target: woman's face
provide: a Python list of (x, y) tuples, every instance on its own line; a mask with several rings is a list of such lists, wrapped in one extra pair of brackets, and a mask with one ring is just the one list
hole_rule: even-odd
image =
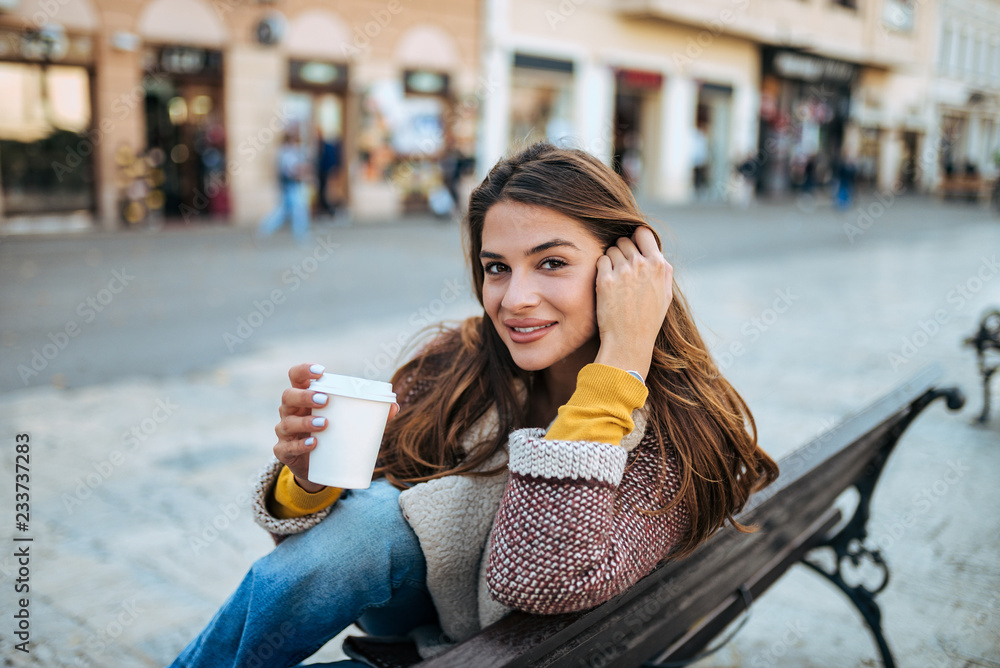
[(484, 307), (519, 368), (529, 371), (545, 370), (590, 343), (597, 353), (596, 290), (597, 260), (605, 253), (601, 242), (579, 222), (551, 209), (508, 201), (496, 204), (487, 211), (484, 223), (480, 261), (485, 273), (483, 289)]

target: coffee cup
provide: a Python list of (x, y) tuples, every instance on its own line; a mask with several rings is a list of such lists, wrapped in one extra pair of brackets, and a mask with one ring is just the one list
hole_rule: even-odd
[(312, 415), (326, 417), (327, 425), (323, 431), (314, 434), (318, 442), (309, 457), (308, 480), (314, 483), (346, 489), (364, 489), (370, 486), (390, 408), (396, 398), (390, 383), (327, 373), (311, 381), (309, 390), (325, 394), (329, 397), (326, 406), (312, 409)]

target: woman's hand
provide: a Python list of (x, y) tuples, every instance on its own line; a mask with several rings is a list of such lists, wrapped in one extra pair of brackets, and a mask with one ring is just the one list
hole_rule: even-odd
[(597, 261), (596, 310), (601, 346), (595, 362), (639, 372), (644, 378), (648, 375), (654, 345), (672, 299), (672, 268), (657, 246), (654, 233), (644, 226), (637, 229), (631, 238), (623, 237)]
[[(276, 458), (287, 466), (295, 477), (297, 484), (308, 492), (317, 492), (325, 487), (308, 481), (309, 453), (315, 448), (316, 440), (313, 434), (325, 430), (327, 426), (325, 417), (314, 418), (311, 411), (315, 408), (322, 408), (330, 400), (326, 394), (310, 390), (310, 381), (321, 376), (325, 368), (320, 365), (300, 364), (290, 368), (289, 377), (292, 386), (283, 392), (281, 405), (279, 409), (280, 420), (274, 429), (279, 440), (273, 449)], [(399, 409), (398, 403), (390, 406), (389, 419), (395, 416)]]

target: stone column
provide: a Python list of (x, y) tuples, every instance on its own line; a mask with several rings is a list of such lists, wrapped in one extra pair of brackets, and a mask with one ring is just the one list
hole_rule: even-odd
[(693, 186), (692, 134), (694, 130), (697, 101), (697, 90), (695, 82), (689, 77), (678, 75), (666, 78), (662, 141), (660, 153), (661, 160), (660, 177), (654, 192), (654, 196), (666, 202), (688, 202), (692, 196)]
[(93, 158), (96, 187), (97, 222), (103, 229), (114, 230), (122, 224), (118, 209), (119, 195), (117, 151), (126, 146), (134, 155), (145, 149), (145, 93), (140, 51), (119, 51), (111, 46), (110, 35), (116, 30), (125, 28), (114, 25), (115, 17), (111, 17), (105, 31), (95, 39), (95, 69), (99, 84), (93, 87), (95, 95), (93, 127), (98, 133)]
[(899, 177), (899, 169), (902, 152), (901, 147), (900, 132), (896, 129), (886, 129), (879, 138), (879, 161), (876, 182), (877, 189), (884, 192), (889, 191), (893, 189)]
[(476, 164), (477, 180), (484, 178), (490, 169), (507, 152), (510, 129), (510, 108), (512, 53), (506, 49), (497, 47), (489, 50), (485, 57), (485, 79), (477, 90), (481, 105), (480, 124)]
[(575, 94), (575, 105), (578, 115), (577, 119), (583, 149), (594, 155), (607, 165), (611, 165), (614, 149), (614, 130), (613, 126), (614, 102), (614, 81), (612, 72), (610, 67), (596, 63), (588, 58), (576, 60), (574, 67), (576, 71)]
[(758, 144), (760, 95), (757, 89), (748, 83), (735, 85), (733, 96), (733, 118), (732, 127), (733, 131), (730, 150), (731, 156), (738, 160), (756, 151)]
[(504, 41), (509, 33), (508, 16), (510, 9), (508, 0), (485, 0), (482, 4), (481, 38), (482, 52), (482, 77), (476, 91), (480, 108), (476, 163), (476, 181), (482, 180), (495, 163), (506, 153), (510, 129), (511, 70), (513, 65), (513, 54)]
[(279, 194), (276, 171), (276, 152), (287, 124), (282, 105), (285, 88), (287, 59), (280, 51), (249, 45), (233, 45), (225, 54), (226, 61), (224, 86), (226, 107), (227, 157), (226, 173), (232, 210), (231, 219), (236, 226), (253, 226), (276, 205)]
[(921, 146), (918, 156), (918, 165), (920, 176), (920, 185), (923, 192), (932, 193), (938, 186), (942, 178), (941, 163), (941, 125), (942, 121), (939, 106), (932, 100), (930, 106), (929, 114), (930, 119), (926, 126), (927, 131), (921, 142)]

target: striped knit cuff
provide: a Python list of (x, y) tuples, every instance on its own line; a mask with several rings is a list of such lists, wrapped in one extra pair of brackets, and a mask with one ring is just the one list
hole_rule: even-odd
[(545, 440), (545, 430), (536, 428), (514, 430), (510, 435), (509, 446), (510, 457), (509, 468), (511, 472), (522, 476), (553, 479), (595, 481), (616, 486), (621, 482), (628, 454), (626, 450), (616, 445), (590, 441)]
[(327, 517), (335, 506), (331, 505), (315, 513), (305, 516), (287, 519), (280, 519), (272, 515), (267, 506), (267, 500), (283, 467), (280, 461), (273, 459), (261, 472), (252, 492), (252, 509), (254, 521), (271, 534), (280, 536), (301, 533), (313, 527)]

